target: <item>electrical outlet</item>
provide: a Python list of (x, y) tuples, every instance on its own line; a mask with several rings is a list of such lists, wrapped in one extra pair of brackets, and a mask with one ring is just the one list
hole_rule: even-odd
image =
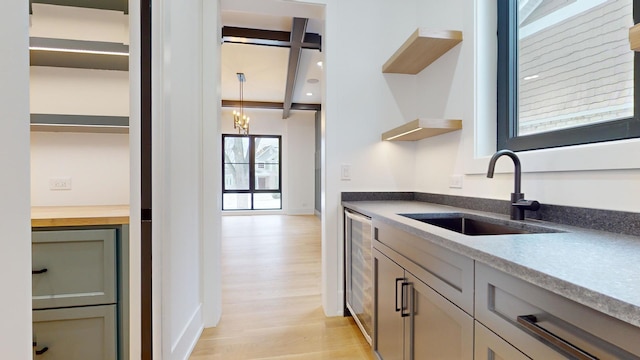
[(349, 164), (342, 164), (341, 167), (341, 180), (345, 181), (346, 180), (351, 180), (351, 165)]
[(460, 189), (463, 187), (463, 177), (464, 176), (460, 175), (455, 174), (457, 175), (452, 175), (451, 174), (449, 187), (451, 188), (455, 188)]
[(55, 178), (50, 178), (49, 181), (49, 189), (52, 190), (71, 190), (72, 186), (71, 178), (69, 177), (57, 177)]

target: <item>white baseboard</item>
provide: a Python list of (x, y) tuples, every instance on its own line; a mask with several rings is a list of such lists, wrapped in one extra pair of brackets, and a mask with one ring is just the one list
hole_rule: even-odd
[(197, 343), (204, 328), (202, 312), (202, 304), (200, 304), (194, 313), (176, 341), (172, 345), (170, 359), (176, 359), (187, 360)]
[(314, 215), (314, 209), (290, 209), (287, 211), (287, 215)]
[(222, 211), (222, 216), (246, 216), (267, 215), (283, 215), (286, 213), (282, 210), (229, 210), (225, 210), (227, 211)]

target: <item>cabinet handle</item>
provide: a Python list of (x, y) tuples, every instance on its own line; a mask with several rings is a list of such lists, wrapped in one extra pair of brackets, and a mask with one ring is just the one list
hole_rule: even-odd
[(570, 355), (574, 358), (580, 360), (598, 360), (598, 358), (588, 353), (565, 340), (541, 327), (537, 323), (537, 319), (535, 315), (522, 315), (517, 317), (517, 322), (532, 333), (544, 339), (559, 350)]
[[(407, 282), (403, 282), (401, 286), (402, 296), (401, 313), (401, 317), (406, 317), (410, 316), (412, 312), (410, 309), (410, 305), (406, 303), (412, 304), (411, 303), (408, 299), (409, 299), (411, 295), (410, 291), (411, 287), (412, 284)], [(408, 296), (405, 299), (405, 288), (410, 289), (407, 293)], [(405, 312), (406, 309), (409, 312)]]
[[(395, 311), (398, 312), (402, 310), (398, 305), (398, 284), (399, 282), (403, 282), (406, 280), (403, 278), (396, 278), (395, 281), (396, 282), (395, 289)], [(405, 302), (404, 301), (403, 295), (401, 292), (401, 303)]]
[(36, 350), (35, 353), (37, 355), (41, 355), (47, 352), (50, 349), (47, 347), (45, 347), (40, 350)]
[(46, 268), (44, 268), (40, 270), (32, 270), (32, 275), (41, 274), (45, 273), (49, 270)]
[[(410, 332), (409, 336), (410, 336), (409, 341), (413, 343), (415, 342), (415, 299), (414, 288), (412, 283), (408, 283), (408, 299), (409, 297), (408, 306), (410, 326), (409, 330)], [(415, 360), (415, 346), (410, 346), (409, 360)]]

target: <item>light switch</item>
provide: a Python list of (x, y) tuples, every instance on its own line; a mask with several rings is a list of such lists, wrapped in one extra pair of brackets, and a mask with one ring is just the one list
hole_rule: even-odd
[(351, 165), (349, 164), (342, 164), (341, 167), (341, 180), (346, 181), (351, 180)]

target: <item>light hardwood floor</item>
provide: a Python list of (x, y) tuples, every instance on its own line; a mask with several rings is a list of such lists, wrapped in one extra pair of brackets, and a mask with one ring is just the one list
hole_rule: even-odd
[(319, 219), (314, 216), (263, 215), (259, 216), (223, 216), (222, 224), (223, 313), (218, 327), (205, 330), (191, 356), (191, 360), (214, 359), (353, 359), (374, 359), (370, 347), (353, 321), (351, 317), (325, 317), (321, 305), (321, 232)]

